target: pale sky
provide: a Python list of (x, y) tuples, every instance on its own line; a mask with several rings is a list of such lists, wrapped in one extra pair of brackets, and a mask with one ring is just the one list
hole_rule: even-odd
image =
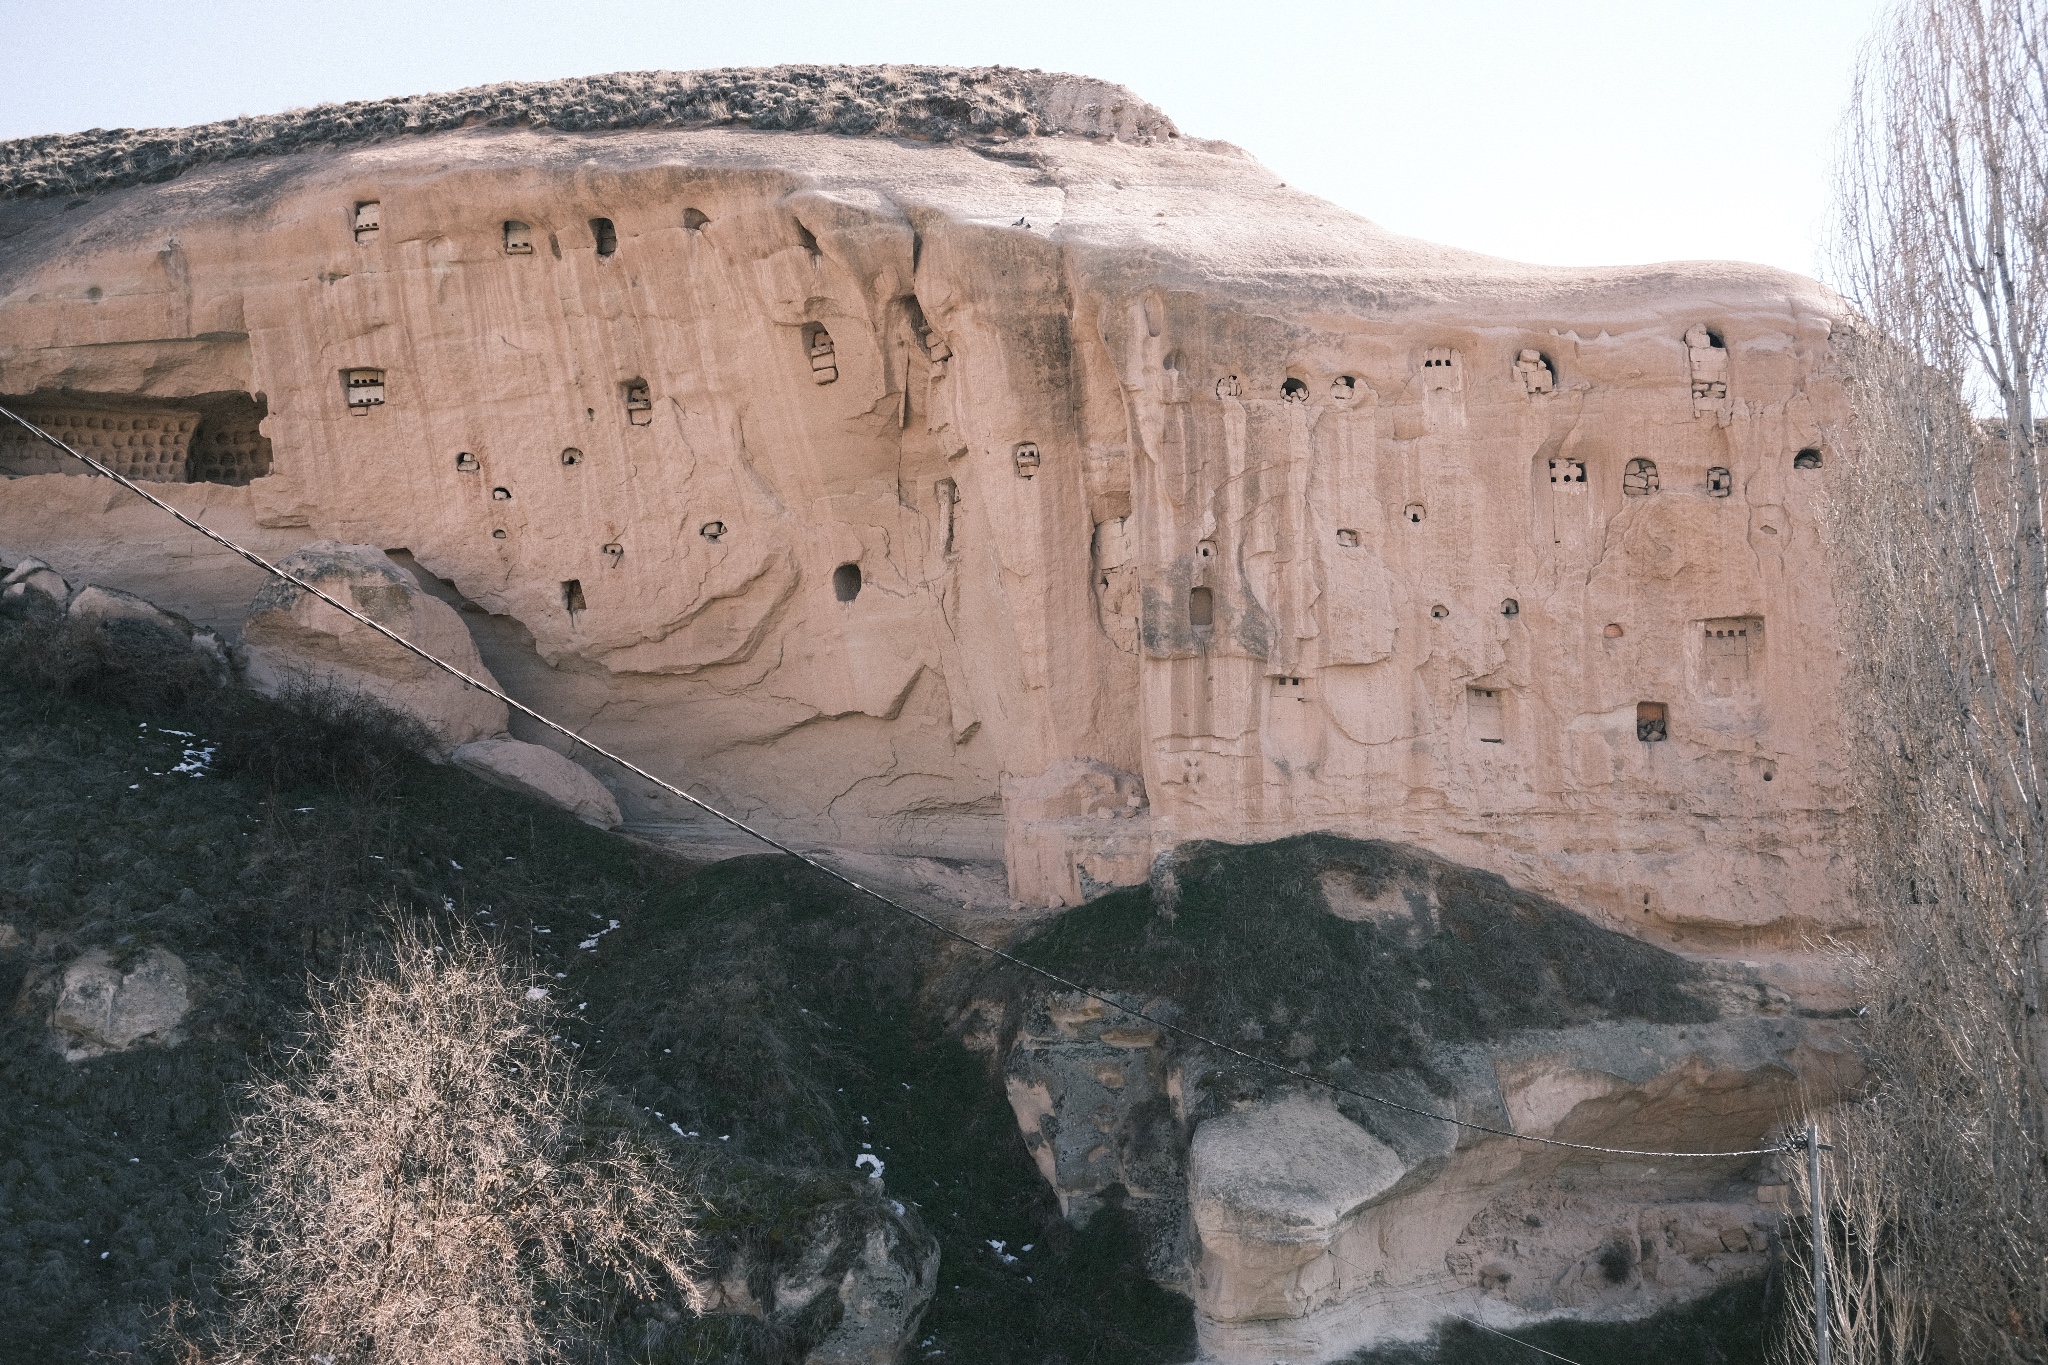
[(979, 0), (669, 0), (328, 0), (0, 0), (0, 139), (97, 127), (175, 126), (326, 102), (425, 93), (502, 80), (788, 62), (998, 64), (1085, 73), (1122, 83), (1166, 111), (1186, 133), (1237, 142), (1288, 181), (1401, 232), (1511, 258), (1551, 264), (1614, 264), (1690, 258), (1742, 258), (1814, 274), (1833, 140), (1857, 47), (1874, 24), (1883, 0), (1433, 0), (1267, 3)]

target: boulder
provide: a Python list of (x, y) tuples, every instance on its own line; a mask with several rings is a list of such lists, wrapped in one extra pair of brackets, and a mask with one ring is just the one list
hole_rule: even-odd
[(623, 822), (616, 798), (587, 769), (550, 748), (509, 738), (489, 738), (463, 744), (451, 755), (456, 763), (491, 783), (557, 805), (598, 828), (611, 829)]
[(50, 1020), (56, 1043), (68, 1061), (77, 1061), (147, 1045), (168, 1046), (180, 1041), (178, 1029), (190, 1009), (190, 976), (184, 962), (164, 948), (149, 948), (124, 967), (105, 949), (91, 949), (67, 967)]
[[(295, 688), (333, 687), (358, 692), (418, 720), (445, 751), (505, 732), (508, 716), (506, 704), (456, 680), (385, 637), (294, 585), (275, 581), (256, 594), (243, 630), (244, 675), (252, 688), (273, 696)], [(422, 590), (415, 579), (378, 548), (325, 541), (306, 546), (280, 561), (281, 567), (472, 677), (495, 686), (464, 623), (453, 608)]]
[(0, 581), (0, 611), (10, 615), (54, 614), (63, 610), (71, 595), (70, 587), (62, 577), (42, 561), (31, 557), (23, 560)]
[(70, 598), (65, 613), (70, 619), (89, 622), (136, 621), (190, 638), (194, 633), (190, 622), (177, 614), (164, 610), (135, 594), (90, 583)]

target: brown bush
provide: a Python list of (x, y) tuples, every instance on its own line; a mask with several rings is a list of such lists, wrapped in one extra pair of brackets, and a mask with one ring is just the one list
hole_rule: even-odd
[(552, 1010), (536, 988), (523, 988), (500, 950), (469, 935), (446, 940), (393, 913), (389, 943), (317, 991), (301, 1047), (246, 1093), (246, 1110), (227, 1152), (238, 1195), (223, 1287), (230, 1308), (209, 1357), (218, 1362), (325, 1362), (336, 1365), (535, 1365), (564, 1359), (596, 1339), (619, 1308), (652, 1300), (693, 1307), (698, 1299), (692, 1229), (695, 1202), (664, 1155), (638, 1137), (631, 1115), (604, 1100), (551, 1035)]

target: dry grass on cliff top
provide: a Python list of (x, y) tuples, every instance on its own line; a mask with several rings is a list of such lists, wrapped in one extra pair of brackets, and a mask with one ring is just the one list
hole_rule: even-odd
[(240, 158), (344, 147), (390, 137), (484, 127), (527, 127), (571, 132), (706, 128), (816, 132), (943, 142), (970, 137), (1018, 137), (1110, 128), (1146, 139), (1179, 136), (1167, 116), (1120, 87), (1080, 77), (1003, 67), (863, 66), (795, 65), (682, 72), (630, 72), (544, 82), (508, 82), (437, 94), (335, 104), (177, 129), (95, 130), (0, 141), (0, 198), (44, 198), (168, 180), (196, 166)]

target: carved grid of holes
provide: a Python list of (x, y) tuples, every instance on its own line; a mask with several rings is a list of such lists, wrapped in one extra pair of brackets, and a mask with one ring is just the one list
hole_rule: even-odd
[(272, 462), (271, 444), (255, 421), (235, 422), (219, 421), (209, 418), (192, 437), (187, 457), (189, 481), (241, 485), (269, 473)]
[(1558, 486), (1583, 487), (1587, 482), (1586, 466), (1584, 460), (1568, 459), (1554, 459), (1549, 461), (1549, 473), (1551, 485)]
[[(187, 481), (187, 446), (198, 419), (195, 415), (154, 415), (89, 412), (38, 413), (36, 423), (68, 445), (122, 475), (139, 481)], [(23, 456), (41, 456), (39, 442), (23, 442)], [(59, 455), (64, 462), (83, 471), (83, 467)]]

